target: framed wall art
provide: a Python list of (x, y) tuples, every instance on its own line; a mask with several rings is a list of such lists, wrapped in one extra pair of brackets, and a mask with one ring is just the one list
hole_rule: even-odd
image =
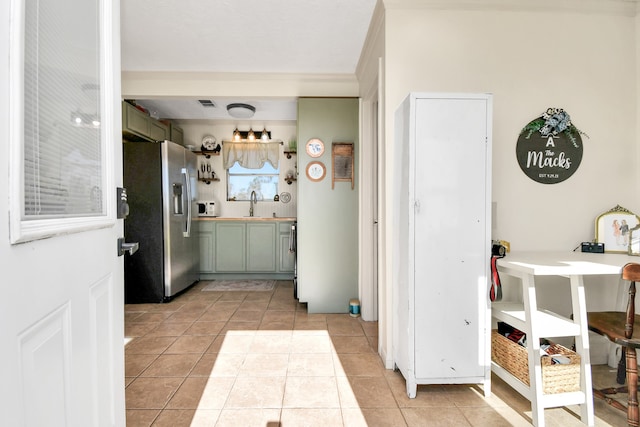
[(626, 254), (630, 251), (629, 246), (631, 239), (631, 230), (640, 225), (640, 217), (617, 204), (615, 207), (608, 211), (603, 213), (596, 218), (595, 225), (595, 230), (596, 242), (604, 244), (605, 253), (622, 253)]
[(351, 188), (354, 189), (354, 162), (353, 143), (332, 143), (332, 189), (335, 187), (335, 182), (351, 182)]

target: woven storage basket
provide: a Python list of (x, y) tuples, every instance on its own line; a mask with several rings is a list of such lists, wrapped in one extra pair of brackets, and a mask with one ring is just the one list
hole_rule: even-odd
[[(574, 352), (558, 344), (553, 344), (548, 351), (551, 354), (562, 354), (570, 359), (570, 364), (552, 364), (551, 357), (545, 356), (541, 358), (543, 389), (543, 394), (551, 394), (576, 391), (580, 391), (580, 356)], [(491, 352), (493, 361), (508, 371), (526, 385), (530, 385), (527, 349), (493, 330)]]

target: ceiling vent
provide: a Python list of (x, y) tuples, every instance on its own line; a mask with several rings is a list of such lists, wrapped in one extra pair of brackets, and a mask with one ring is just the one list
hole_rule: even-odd
[(215, 108), (216, 106), (216, 105), (213, 101), (209, 100), (198, 100), (199, 103), (204, 107), (211, 108)]

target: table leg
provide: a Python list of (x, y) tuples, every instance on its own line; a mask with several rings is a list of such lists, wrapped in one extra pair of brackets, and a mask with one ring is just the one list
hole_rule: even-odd
[(529, 368), (530, 387), (532, 415), (532, 422), (535, 427), (545, 427), (544, 410), (544, 406), (542, 405), (543, 393), (542, 372), (540, 346), (540, 336), (537, 330), (537, 325), (532, 317), (537, 311), (537, 301), (534, 277), (531, 275), (526, 275), (522, 278), (523, 294), (523, 301), (525, 310), (525, 322), (529, 329), (524, 331), (527, 335), (527, 341)]
[(575, 323), (579, 325), (581, 334), (575, 337), (576, 351), (580, 356), (581, 364), (580, 377), (581, 375), (581, 388), (585, 395), (585, 403), (581, 405), (581, 421), (589, 426), (595, 425), (591, 367), (590, 360), (587, 316), (586, 304), (586, 300), (583, 277), (580, 275), (570, 277), (572, 302), (572, 309)]

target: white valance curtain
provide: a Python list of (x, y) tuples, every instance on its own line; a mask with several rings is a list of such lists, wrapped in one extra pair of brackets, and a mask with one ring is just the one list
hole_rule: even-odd
[(280, 142), (238, 142), (224, 141), (222, 150), (223, 154), (223, 164), (225, 169), (229, 169), (237, 162), (243, 167), (251, 169), (260, 169), (267, 160), (275, 169), (278, 169)]

